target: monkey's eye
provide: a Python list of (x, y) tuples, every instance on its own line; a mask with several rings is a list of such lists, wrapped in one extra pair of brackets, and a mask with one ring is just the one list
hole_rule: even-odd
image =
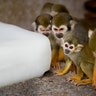
[(68, 48), (69, 44), (67, 42), (63, 45)]
[(71, 49), (73, 49), (73, 46), (68, 47)]
[(65, 29), (63, 28), (58, 29), (61, 31), (62, 31)]
[(68, 47), (68, 44), (65, 44), (65, 47)]
[(69, 49), (70, 47), (70, 49), (74, 49), (74, 45), (70, 45)]
[(55, 28), (53, 29), (56, 31), (59, 29)]

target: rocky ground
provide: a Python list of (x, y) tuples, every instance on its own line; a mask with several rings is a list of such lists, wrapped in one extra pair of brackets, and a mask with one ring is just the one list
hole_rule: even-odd
[(48, 73), (43, 76), (44, 77), (36, 78), (32, 79), (25, 82), (23, 82), (9, 86), (5, 87), (0, 89), (0, 96), (96, 96), (96, 89), (95, 89), (90, 85), (92, 84), (88, 85), (80, 86), (76, 86), (70, 82), (67, 81), (68, 76), (72, 74), (73, 73), (68, 73), (67, 75), (61, 76), (57, 76), (57, 75), (50, 72), (48, 72)]
[[(22, 82), (8, 86), (1, 88), (0, 89), (0, 96), (96, 96), (96, 89), (94, 89), (91, 85), (77, 86), (73, 85), (72, 83), (67, 81), (67, 78), (73, 73), (69, 73), (67, 74), (62, 76), (58, 76), (50, 71), (43, 76), (39, 78), (30, 79), (30, 80)], [(81, 4), (85, 3), (83, 2), (88, 0), (86, 0), (0, 0), (0, 21), (12, 24), (14, 24), (29, 30), (33, 30), (31, 28), (31, 24), (38, 14), (39, 14), (41, 6), (46, 2), (48, 1), (58, 3), (64, 4), (69, 10), (72, 15), (76, 17), (82, 18), (84, 17), (84, 13), (85, 11)], [(93, 28), (96, 24), (96, 23), (93, 19), (93, 22), (92, 19), (88, 19), (86, 22), (85, 18), (84, 20), (81, 20), (85, 23), (87, 22), (87, 25), (83, 24), (88, 27), (89, 26), (91, 26)], [(74, 10), (75, 8), (75, 12)], [(0, 78), (2, 78), (1, 76)]]

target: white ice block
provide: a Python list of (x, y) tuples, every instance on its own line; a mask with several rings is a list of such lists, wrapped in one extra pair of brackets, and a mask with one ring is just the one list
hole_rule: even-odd
[(0, 22), (0, 87), (8, 85), (19, 82), (30, 79), (36, 77), (42, 76), (44, 73), (50, 69), (51, 56), (51, 52), (50, 43), (47, 37), (44, 36), (38, 33), (32, 32), (16, 26), (15, 25), (7, 24)]

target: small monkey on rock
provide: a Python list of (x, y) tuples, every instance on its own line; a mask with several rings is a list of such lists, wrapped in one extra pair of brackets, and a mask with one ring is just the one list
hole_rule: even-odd
[[(64, 39), (62, 39), (62, 43), (61, 45), (64, 51), (64, 54), (69, 57), (72, 62), (73, 60), (74, 65), (75, 64), (77, 72), (75, 76), (70, 77), (69, 80), (74, 81), (74, 84), (78, 85), (82, 85), (92, 83), (94, 66), (95, 59), (93, 55), (92, 51), (89, 46), (88, 44), (81, 44), (78, 39), (79, 38), (77, 38), (72, 35), (68, 38)], [(83, 80), (84, 76), (84, 73), (86, 76), (85, 80), (84, 78)]]

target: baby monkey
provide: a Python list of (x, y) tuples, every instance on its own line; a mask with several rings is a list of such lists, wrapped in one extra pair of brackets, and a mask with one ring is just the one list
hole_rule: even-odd
[[(69, 80), (74, 81), (74, 84), (79, 85), (87, 84), (92, 83), (93, 73), (95, 59), (91, 50), (89, 47), (89, 45), (87, 44), (84, 45), (79, 42), (78, 38), (77, 38), (74, 36), (70, 36), (69, 38), (63, 39), (62, 38), (62, 43), (61, 45), (64, 51), (64, 54), (69, 57), (72, 62), (73, 60), (73, 62), (76, 66), (76, 68), (77, 72), (75, 76), (70, 77)], [(86, 79), (82, 79), (84, 78), (84, 74), (85, 74), (87, 78)]]
[(43, 34), (48, 37), (49, 33), (50, 35), (51, 29), (51, 21), (53, 17), (51, 15), (47, 14), (40, 14), (35, 20), (32, 24), (33, 30), (36, 32)]

